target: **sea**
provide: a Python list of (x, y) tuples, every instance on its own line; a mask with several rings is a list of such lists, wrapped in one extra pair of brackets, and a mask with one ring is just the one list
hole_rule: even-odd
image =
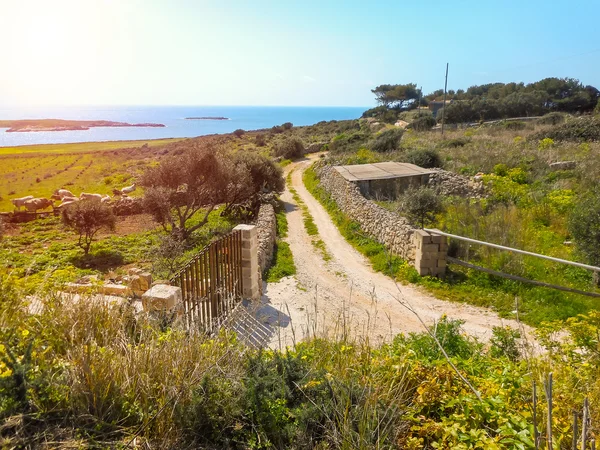
[[(42, 107), (10, 108), (0, 106), (0, 120), (37, 119), (102, 120), (132, 123), (164, 123), (164, 128), (144, 127), (95, 127), (88, 130), (27, 132), (6, 132), (5, 128), (0, 128), (0, 147), (39, 144), (126, 140), (144, 140), (164, 138), (193, 137), (214, 134), (229, 133), (237, 129), (250, 130), (269, 128), (287, 122), (297, 126), (311, 125), (321, 121), (357, 119), (368, 107), (317, 107), (245, 106), (132, 106)], [(186, 120), (187, 117), (225, 117), (229, 120)]]

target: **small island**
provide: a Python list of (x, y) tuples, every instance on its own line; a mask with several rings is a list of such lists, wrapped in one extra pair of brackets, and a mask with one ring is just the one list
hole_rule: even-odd
[(222, 117), (218, 116), (214, 117), (206, 116), (208, 117), (186, 117), (185, 120), (230, 120), (230, 119), (226, 117)]
[(33, 119), (29, 120), (0, 120), (0, 128), (7, 128), (6, 132), (30, 132), (53, 131), (62, 131), (85, 130), (94, 127), (165, 127), (165, 124), (151, 123), (146, 123), (130, 124), (130, 123), (101, 120), (88, 121), (82, 120), (43, 119)]

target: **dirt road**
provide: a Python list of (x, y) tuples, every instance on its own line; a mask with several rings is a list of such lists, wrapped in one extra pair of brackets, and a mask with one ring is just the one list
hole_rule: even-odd
[[(286, 172), (292, 171), (292, 185), (308, 208), (319, 231), (319, 235), (333, 259), (326, 263), (313, 246), (304, 226), (301, 212), (287, 189), (282, 196), (286, 208), (289, 231), (286, 240), (290, 246), (297, 269), (297, 275), (264, 286), (262, 320), (272, 326), (274, 330), (270, 346), (276, 348), (283, 347), (310, 335), (317, 334), (340, 335), (345, 332), (354, 336), (369, 337), (373, 343), (387, 340), (401, 332), (423, 331), (423, 327), (416, 314), (429, 326), (446, 313), (450, 318), (465, 320), (464, 331), (486, 342), (491, 336), (492, 326), (508, 325), (515, 328), (523, 327), (515, 321), (501, 319), (491, 310), (437, 299), (412, 286), (397, 285), (391, 278), (373, 271), (368, 261), (349, 244), (345, 240), (331, 220), (329, 214), (306, 189), (302, 181), (302, 173), (313, 161), (305, 160), (289, 165)], [(531, 330), (525, 326), (528, 335)]]

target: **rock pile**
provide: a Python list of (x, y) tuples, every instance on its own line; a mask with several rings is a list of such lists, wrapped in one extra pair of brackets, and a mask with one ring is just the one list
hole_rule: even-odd
[(458, 196), (476, 198), (481, 198), (485, 196), (485, 187), (483, 181), (456, 174), (442, 169), (429, 169), (433, 171), (429, 176), (428, 186), (434, 189), (439, 194), (445, 196)]

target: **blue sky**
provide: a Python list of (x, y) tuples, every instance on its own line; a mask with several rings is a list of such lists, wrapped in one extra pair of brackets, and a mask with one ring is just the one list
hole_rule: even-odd
[(368, 106), (375, 104), (370, 90), (378, 84), (416, 82), (427, 93), (443, 87), (445, 63), (450, 62), (448, 86), (452, 90), (495, 81), (534, 81), (548, 76), (574, 77), (600, 88), (600, 39), (598, 35), (600, 0), (578, 0), (571, 3), (533, 0), (510, 1), (322, 1), (164, 0), (27, 0), (14, 1), (0, 0), (0, 42), (4, 42), (0, 80), (0, 104), (52, 104), (297, 105)]

